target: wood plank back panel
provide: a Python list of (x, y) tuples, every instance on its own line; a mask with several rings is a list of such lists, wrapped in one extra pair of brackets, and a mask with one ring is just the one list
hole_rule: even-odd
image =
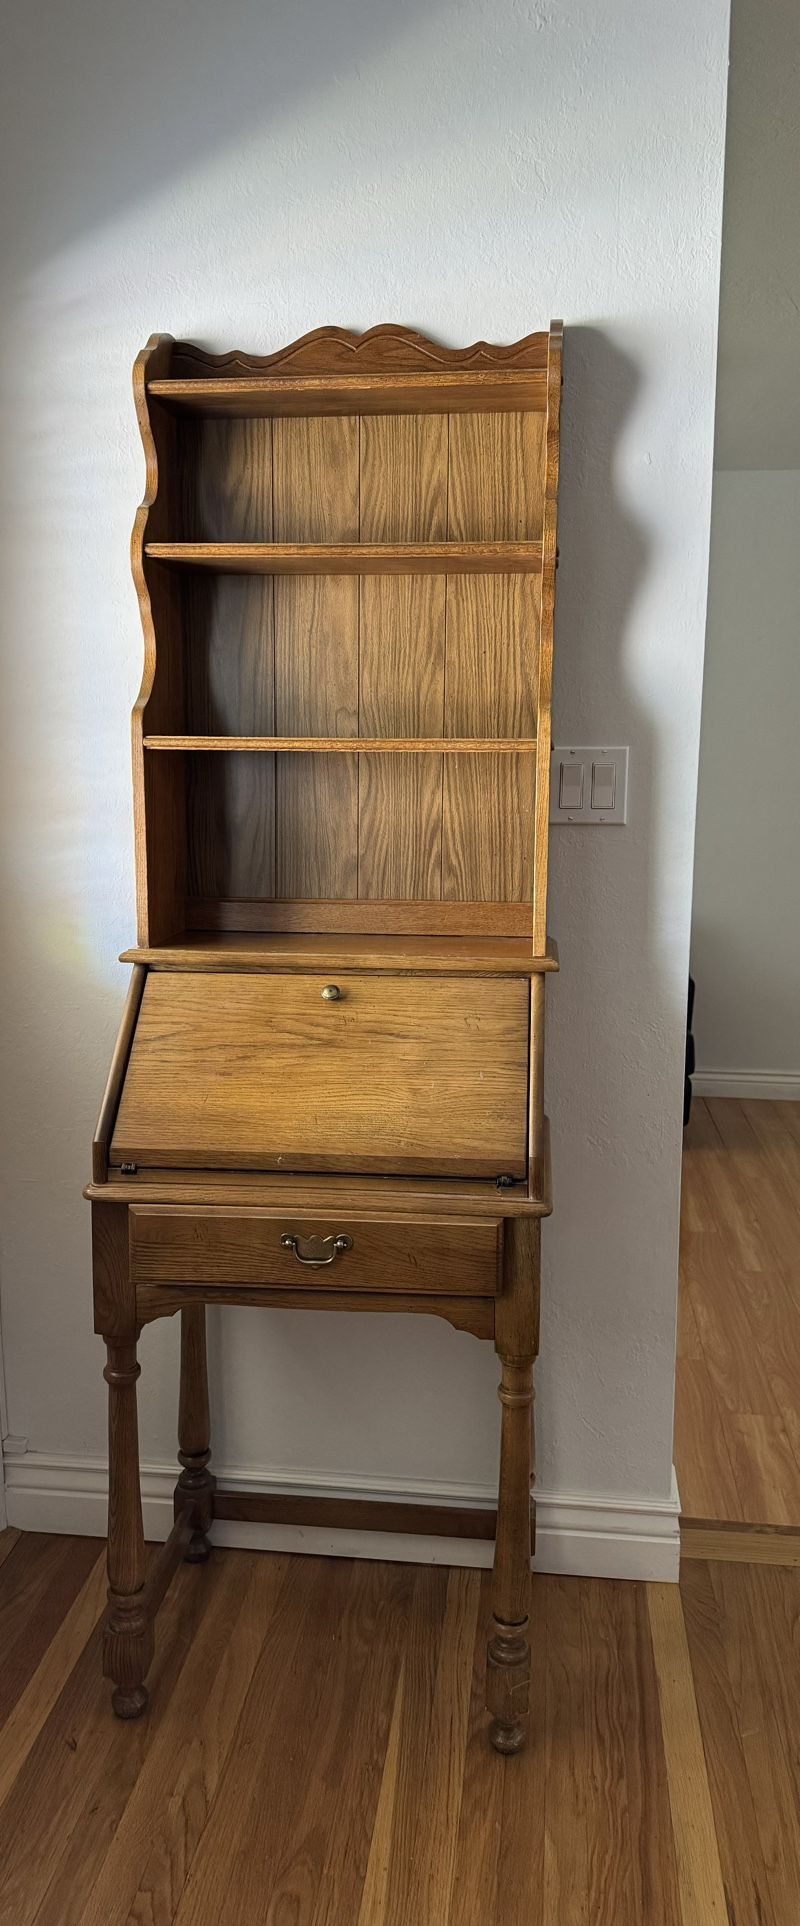
[(241, 975), (151, 972), (146, 984), (111, 1146), (111, 1161), (151, 1166), (304, 1169), (475, 1175), (524, 1175), (527, 1143), (528, 987), (525, 979), (345, 977), (337, 1001), (322, 1000), (323, 975)]
[(182, 524), (181, 539), (192, 542), (260, 542), (273, 540), (272, 465), (272, 422), (267, 419), (208, 419), (193, 417), (180, 423), (179, 446)]
[[(184, 587), (186, 618), (186, 717), (189, 732), (257, 735), (275, 733), (275, 671), (272, 578), (199, 571), (188, 574)], [(256, 755), (215, 758), (199, 755), (186, 758), (189, 894), (214, 897), (272, 897), (275, 890), (275, 757)], [(230, 541), (271, 540), (273, 533), (272, 472), (272, 425), (269, 420), (190, 420), (181, 424), (181, 481), (183, 524), (187, 539)]]
[[(446, 577), (411, 577), (362, 577), (360, 597), (360, 734), (368, 736), (439, 736), (443, 727)], [(442, 760), (433, 757), (359, 759), (359, 897), (374, 899), (438, 899), (440, 895)], [(380, 416), (361, 421), (361, 539), (368, 541), (432, 541), (445, 539), (447, 528), (448, 426), (445, 416)]]
[[(448, 578), (445, 734), (534, 737), (537, 732), (537, 671), (540, 597), (538, 580), (513, 576), (458, 576)], [(532, 891), (532, 853), (529, 827), (534, 810), (535, 768), (533, 757), (511, 759), (499, 757), (445, 760), (443, 794), (442, 897), (450, 899), (526, 901)], [(510, 539), (539, 538), (543, 508), (544, 443), (542, 418), (524, 414), (491, 415), (455, 415), (449, 424), (449, 539)]]
[[(352, 576), (274, 577), (276, 734), (350, 736), (358, 732), (358, 579)], [(357, 757), (276, 757), (276, 846), (275, 883), (278, 896), (309, 898), (357, 897), (358, 782)], [(285, 418), (273, 423), (274, 533), (278, 541), (356, 541), (359, 535), (359, 424), (355, 416), (319, 419)]]
[(541, 540), (544, 482), (544, 420), (539, 413), (463, 413), (450, 417), (449, 500), (448, 540)]

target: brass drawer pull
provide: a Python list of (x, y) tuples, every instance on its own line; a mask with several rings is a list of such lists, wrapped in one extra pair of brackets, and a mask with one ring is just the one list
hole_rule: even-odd
[[(323, 1238), (311, 1237), (305, 1241), (307, 1254), (300, 1249), (301, 1239), (294, 1234), (284, 1233), (280, 1240), (282, 1248), (293, 1251), (294, 1255), (298, 1262), (308, 1267), (319, 1268), (333, 1263), (338, 1256), (353, 1248), (353, 1239), (345, 1234), (340, 1234), (335, 1237), (331, 1234)], [(330, 1247), (327, 1255), (320, 1254)]]
[(322, 988), (321, 995), (322, 999), (328, 1001), (334, 1001), (341, 1000), (342, 994), (340, 987), (334, 984), (329, 984)]

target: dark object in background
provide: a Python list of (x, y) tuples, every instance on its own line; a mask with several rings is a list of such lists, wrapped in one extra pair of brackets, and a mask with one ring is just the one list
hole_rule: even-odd
[(683, 1123), (685, 1128), (689, 1121), (692, 1101), (692, 1085), (691, 1080), (695, 1067), (695, 1049), (692, 1026), (695, 986), (694, 980), (690, 974), (688, 992), (687, 1023), (685, 1064)]

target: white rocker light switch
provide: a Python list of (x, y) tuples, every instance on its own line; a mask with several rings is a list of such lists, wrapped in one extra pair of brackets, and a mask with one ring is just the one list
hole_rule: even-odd
[(553, 749), (551, 771), (551, 802), (550, 819), (552, 823), (593, 824), (625, 824), (627, 817), (628, 747), (578, 746)]

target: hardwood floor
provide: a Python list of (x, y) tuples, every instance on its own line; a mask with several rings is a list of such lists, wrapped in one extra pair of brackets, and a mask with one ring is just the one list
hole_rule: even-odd
[(203, 1567), (181, 1567), (159, 1617), (152, 1708), (140, 1725), (115, 1722), (98, 1662), (104, 1555), (99, 1542), (8, 1533), (0, 1541), (3, 1719), (0, 1735), (0, 1923), (8, 1926), (365, 1926), (796, 1926), (800, 1901), (800, 1760), (796, 1717), (800, 1571), (691, 1561), (679, 1587), (540, 1578), (534, 1584), (534, 1719), (528, 1752), (506, 1762), (488, 1748), (483, 1707), (483, 1645), (489, 1606), (485, 1574), (227, 1551)]
[(681, 1264), (675, 1434), (675, 1459), (684, 1517), (800, 1528), (800, 1103), (695, 1099), (686, 1136), (683, 1166)]

